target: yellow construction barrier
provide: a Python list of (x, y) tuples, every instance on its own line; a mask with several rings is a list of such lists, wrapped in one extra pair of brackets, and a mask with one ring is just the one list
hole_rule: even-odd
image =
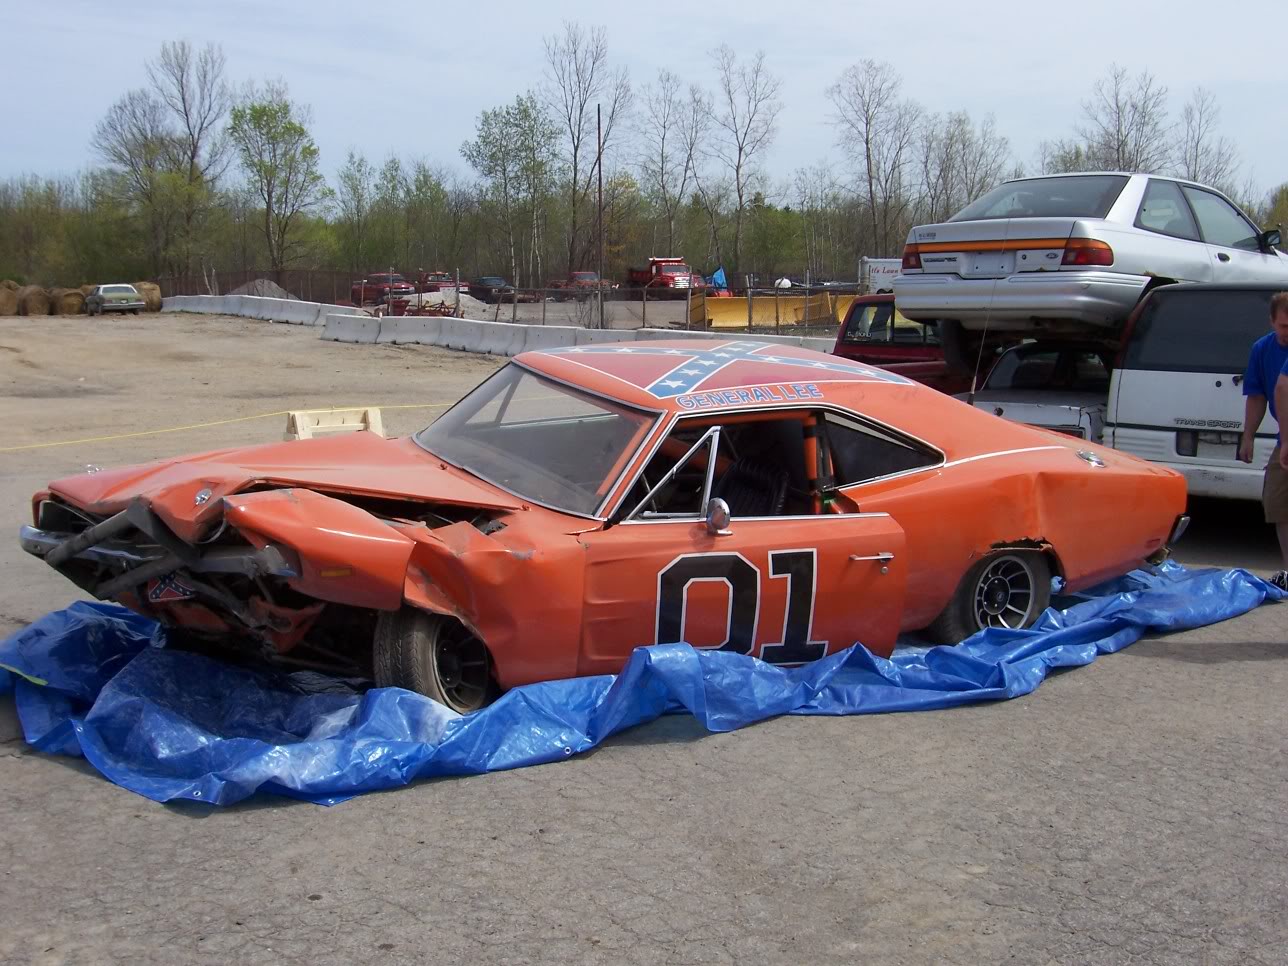
[(815, 325), (839, 322), (849, 310), (855, 296), (822, 292), (809, 294), (753, 295), (750, 300), (745, 296), (727, 297), (712, 297), (705, 294), (696, 294), (692, 297), (690, 317), (692, 324), (721, 329), (745, 329), (750, 325), (756, 327), (807, 324)]

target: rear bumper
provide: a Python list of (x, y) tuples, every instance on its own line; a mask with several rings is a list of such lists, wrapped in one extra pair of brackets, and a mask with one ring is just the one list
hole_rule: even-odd
[(97, 309), (102, 312), (140, 311), (146, 309), (146, 303), (142, 301), (122, 303), (104, 303)]
[(979, 329), (985, 326), (1019, 329), (1029, 328), (1035, 320), (1072, 321), (1095, 326), (1111, 326), (1126, 319), (1150, 281), (1148, 277), (1104, 272), (1077, 272), (1056, 271), (1021, 273), (998, 279), (965, 279), (955, 274), (901, 274), (893, 282), (897, 307), (906, 317), (916, 320), (956, 319), (967, 329)]

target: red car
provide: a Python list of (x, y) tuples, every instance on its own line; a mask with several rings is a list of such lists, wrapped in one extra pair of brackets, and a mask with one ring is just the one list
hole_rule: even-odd
[(951, 394), (970, 390), (970, 378), (950, 371), (946, 362), (936, 322), (915, 322), (902, 316), (895, 307), (893, 294), (876, 294), (856, 298), (839, 328), (833, 354), (844, 358), (885, 367), (940, 391)]

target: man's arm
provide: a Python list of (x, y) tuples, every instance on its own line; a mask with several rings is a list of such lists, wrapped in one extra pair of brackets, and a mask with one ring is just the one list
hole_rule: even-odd
[[(1288, 365), (1279, 376), (1274, 389), (1275, 397), (1275, 407), (1282, 420), (1288, 420)], [(1285, 434), (1283, 430), (1283, 422), (1281, 422), (1279, 431), (1280, 441), (1280, 463), (1288, 471), (1288, 447), (1283, 445)]]
[[(1238, 449), (1238, 460), (1250, 464), (1253, 459), (1255, 436), (1257, 430), (1266, 415), (1268, 404), (1267, 398), (1259, 394), (1250, 394), (1245, 397), (1245, 417), (1242, 435)], [(1279, 410), (1280, 397), (1276, 394), (1276, 411), (1288, 414), (1288, 410)], [(1275, 391), (1278, 393), (1286, 378), (1281, 376)]]

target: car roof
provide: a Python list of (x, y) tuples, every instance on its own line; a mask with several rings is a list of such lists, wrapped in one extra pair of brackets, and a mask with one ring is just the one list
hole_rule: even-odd
[(829, 401), (853, 409), (852, 389), (861, 388), (873, 394), (918, 388), (913, 381), (878, 367), (795, 346), (764, 342), (749, 338), (669, 340), (584, 345), (524, 353), (515, 358), (518, 363), (549, 376), (646, 410), (683, 412), (735, 408), (779, 402)]

